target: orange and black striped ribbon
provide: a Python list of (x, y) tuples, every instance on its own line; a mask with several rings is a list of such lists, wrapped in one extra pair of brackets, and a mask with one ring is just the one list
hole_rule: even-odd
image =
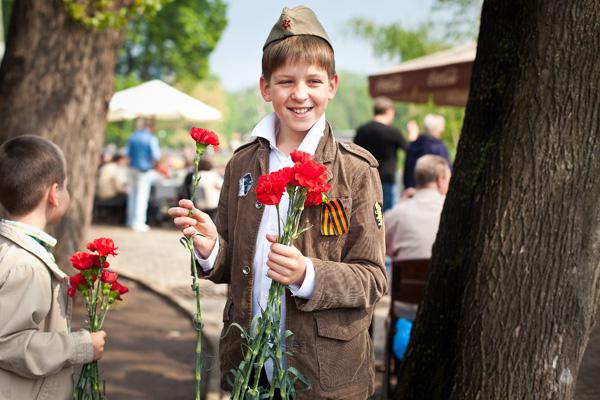
[(325, 236), (343, 235), (348, 232), (349, 226), (349, 222), (342, 203), (339, 199), (330, 199), (329, 201), (321, 204), (321, 234)]

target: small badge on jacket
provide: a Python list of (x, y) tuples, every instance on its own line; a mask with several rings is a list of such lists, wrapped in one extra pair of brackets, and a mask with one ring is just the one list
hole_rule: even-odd
[(382, 207), (382, 203), (378, 202), (375, 202), (373, 206), (374, 215), (376, 224), (379, 229), (383, 226), (383, 218)]
[(246, 173), (239, 181), (239, 184), (238, 197), (245, 197), (248, 193), (253, 183), (252, 175), (250, 173)]
[(347, 233), (349, 229), (349, 221), (342, 203), (339, 199), (330, 199), (329, 201), (321, 204), (321, 217), (320, 230), (322, 235), (327, 236), (339, 236)]

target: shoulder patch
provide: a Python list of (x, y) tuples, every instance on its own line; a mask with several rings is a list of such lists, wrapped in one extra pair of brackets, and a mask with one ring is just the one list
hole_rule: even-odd
[(258, 137), (254, 137), (254, 139), (249, 142), (242, 145), (238, 147), (238, 148), (234, 150), (233, 154), (235, 154), (242, 150), (258, 144)]
[(379, 165), (377, 161), (370, 152), (359, 146), (353, 143), (345, 142), (338, 141), (339, 147), (344, 150), (355, 155), (369, 163), (370, 167), (376, 167)]

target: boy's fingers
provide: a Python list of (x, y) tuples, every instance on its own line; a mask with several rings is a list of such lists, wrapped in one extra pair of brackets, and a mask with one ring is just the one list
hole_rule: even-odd
[(272, 243), (276, 243), (277, 239), (277, 236), (272, 234), (266, 234), (266, 237), (268, 241)]
[(188, 217), (189, 216), (182, 216), (174, 218), (174, 222), (178, 227), (183, 228), (187, 228), (191, 226), (195, 226), (196, 225), (198, 221), (196, 219)]
[(269, 265), (269, 263), (275, 264), (284, 268), (288, 268), (289, 267), (291, 263), (289, 258), (279, 254), (272, 252), (270, 252), (268, 256), (268, 260), (267, 265)]
[(182, 232), (184, 235), (184, 236), (188, 237), (196, 235), (198, 232), (198, 231), (195, 227), (191, 226), (182, 230)]
[(194, 205), (192, 201), (188, 199), (182, 199), (180, 200), (179, 201), (179, 206), (188, 209), (193, 209), (194, 207)]
[(272, 253), (276, 253), (277, 254), (288, 257), (292, 257), (296, 255), (296, 248), (292, 246), (289, 246), (278, 243), (273, 243), (270, 248)]
[(172, 207), (168, 209), (168, 215), (172, 217), (185, 216), (189, 215), (189, 209), (180, 207)]
[(290, 279), (287, 277), (280, 274), (272, 269), (270, 269), (267, 274), (267, 276), (273, 280), (282, 284), (287, 285), (290, 283)]

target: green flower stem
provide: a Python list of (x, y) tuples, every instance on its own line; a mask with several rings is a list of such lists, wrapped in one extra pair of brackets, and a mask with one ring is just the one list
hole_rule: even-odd
[[(285, 338), (281, 333), (281, 303), (286, 286), (273, 281), (269, 290), (267, 305), (259, 317), (251, 335), (247, 335), (247, 349), (244, 355), (244, 360), (237, 369), (231, 400), (242, 400), (264, 398), (267, 394), (272, 400), (276, 389), (279, 389), (282, 399), (295, 398), (295, 393), (292, 386), (294, 381), (288, 375), (283, 362)], [(286, 215), (287, 219), (283, 227), (278, 223), (278, 237), (277, 242), (289, 246), (298, 235), (300, 222), (308, 189), (289, 185), (286, 189), (288, 193), (290, 201)], [(269, 391), (263, 391), (258, 386), (261, 372), (267, 359), (273, 359), (273, 374)], [(279, 204), (276, 206), (278, 220), (281, 221)], [(249, 382), (253, 371), (254, 377), (251, 387)]]
[[(201, 357), (202, 349), (202, 331), (203, 325), (201, 311), (201, 299), (198, 274), (195, 263), (195, 255), (193, 237), (186, 238), (187, 246), (190, 252), (191, 261), (191, 269), (193, 277), (192, 289), (195, 293), (196, 305), (196, 312), (194, 318), (194, 326), (197, 333), (195, 365), (195, 399), (200, 400), (202, 375), (201, 377), (202, 361)], [(193, 203), (201, 177), (199, 171), (199, 162), (207, 146), (206, 144), (196, 143), (196, 156), (194, 160), (194, 171), (192, 179), (192, 190), (190, 199)], [(193, 210), (189, 210), (190, 218), (193, 214)]]
[(193, 243), (193, 236), (188, 239), (188, 245), (190, 248), (191, 264), (191, 268), (193, 272), (193, 278), (192, 289), (195, 293), (196, 305), (196, 312), (194, 318), (194, 324), (197, 334), (196, 350), (195, 369), (195, 392), (195, 399), (200, 400), (201, 386), (201, 374), (202, 362), (201, 358), (202, 346), (202, 333), (203, 325), (201, 313), (201, 299), (200, 295), (198, 274), (195, 265), (195, 257)]

